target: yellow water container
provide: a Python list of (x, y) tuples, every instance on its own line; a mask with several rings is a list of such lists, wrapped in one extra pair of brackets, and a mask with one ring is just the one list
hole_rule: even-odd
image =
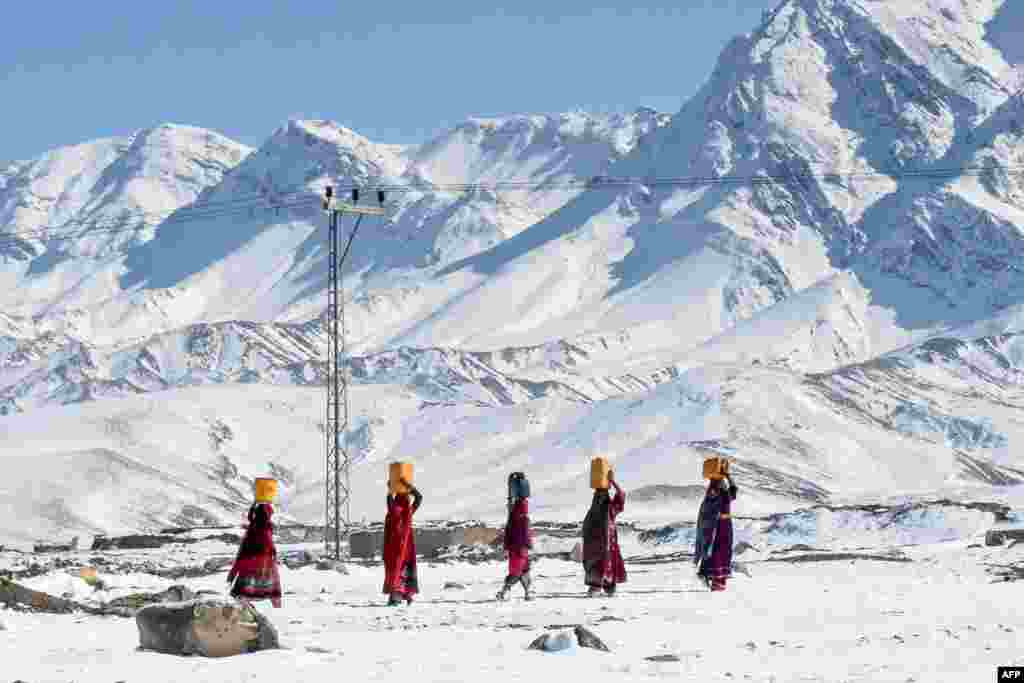
[(255, 491), (255, 503), (272, 503), (277, 493), (277, 480), (270, 478), (256, 478), (254, 487)]
[(720, 456), (714, 456), (704, 460), (703, 467), (703, 475), (705, 479), (713, 480), (722, 479), (728, 474), (729, 468), (729, 462), (727, 458)]
[(594, 457), (591, 462), (590, 476), (591, 480), (591, 488), (596, 489), (608, 489), (610, 485), (608, 475), (611, 470), (610, 465), (607, 459), (603, 457)]
[(389, 491), (391, 495), (408, 494), (409, 492), (408, 488), (401, 484), (401, 480), (404, 479), (411, 484), (413, 483), (413, 467), (412, 463), (406, 462), (393, 462), (389, 464), (389, 475), (388, 479)]

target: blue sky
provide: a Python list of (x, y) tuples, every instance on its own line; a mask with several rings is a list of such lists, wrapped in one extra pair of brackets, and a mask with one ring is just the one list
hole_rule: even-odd
[(0, 99), (3, 103), (0, 160), (30, 158), (50, 148), (169, 122), (209, 127), (255, 147), (281, 123), (293, 117), (333, 119), (379, 142), (418, 143), (468, 117), (570, 110), (627, 111), (641, 105), (672, 112), (706, 80), (722, 47), (733, 36), (755, 28), (764, 9), (777, 5), (779, 0), (707, 0), (621, 3), (596, 6), (575, 0), (522, 1), (504, 6), (459, 0), (417, 3), (383, 1), (355, 3), (211, 0), (162, 2), (82, 1), (7, 3), (0, 28)]

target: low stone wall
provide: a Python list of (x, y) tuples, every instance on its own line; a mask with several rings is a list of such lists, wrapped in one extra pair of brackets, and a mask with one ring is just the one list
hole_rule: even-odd
[[(497, 540), (501, 533), (501, 529), (480, 526), (449, 529), (427, 528), (416, 528), (414, 532), (417, 555), (430, 555), (445, 546), (482, 544), (489, 545)], [(383, 530), (353, 532), (350, 537), (350, 553), (352, 557), (370, 559), (382, 555), (384, 536)]]

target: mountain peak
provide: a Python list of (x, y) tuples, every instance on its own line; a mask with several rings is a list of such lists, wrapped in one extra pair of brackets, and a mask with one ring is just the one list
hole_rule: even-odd
[(497, 117), (473, 117), (418, 148), (407, 173), (432, 183), (459, 184), (486, 182), (529, 182), (539, 184), (558, 178), (585, 178), (605, 172), (610, 164), (627, 155), (640, 139), (660, 126), (666, 125), (670, 117), (650, 109), (640, 108), (628, 114), (596, 114), (577, 110), (558, 114), (525, 114)]
[(291, 185), (302, 184), (295, 176), (296, 166), (302, 166), (303, 181), (307, 183), (326, 178), (341, 178), (364, 183), (374, 179), (386, 178), (390, 184), (400, 175), (405, 167), (405, 161), (391, 145), (379, 144), (333, 121), (293, 119), (276, 130), (259, 149), (251, 168), (241, 168), (240, 172), (251, 175), (255, 167), (262, 167), (261, 173), (270, 173), (277, 176), (285, 172)]

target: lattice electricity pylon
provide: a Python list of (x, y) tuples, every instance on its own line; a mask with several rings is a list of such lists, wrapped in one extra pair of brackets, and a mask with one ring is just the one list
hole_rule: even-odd
[[(342, 548), (348, 537), (351, 524), (350, 513), (350, 462), (346, 442), (349, 418), (348, 384), (345, 337), (345, 307), (341, 289), (341, 270), (364, 215), (384, 215), (383, 208), (357, 207), (358, 190), (353, 190), (353, 204), (338, 202), (333, 196), (333, 187), (327, 186), (322, 208), (329, 214), (329, 249), (330, 253), (327, 324), (328, 339), (327, 386), (325, 501), (325, 549), (327, 557), (337, 560), (342, 559)], [(339, 255), (338, 223), (342, 213), (356, 214), (357, 218), (343, 252)]]

